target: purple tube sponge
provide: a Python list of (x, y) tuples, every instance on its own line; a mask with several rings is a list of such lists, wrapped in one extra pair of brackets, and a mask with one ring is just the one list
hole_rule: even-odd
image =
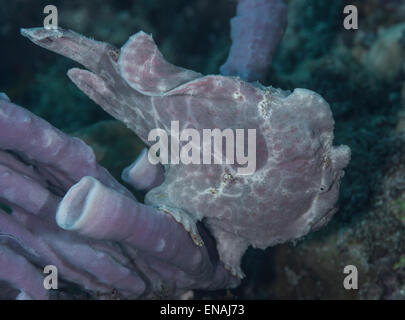
[(83, 141), (68, 136), (28, 111), (10, 102), (1, 94), (0, 99), (0, 203), (9, 207), (10, 213), (0, 208), (0, 281), (6, 282), (10, 287), (19, 290), (18, 299), (46, 299), (55, 297), (54, 292), (43, 289), (43, 270), (46, 265), (56, 265), (63, 287), (55, 293), (67, 295), (69, 284), (74, 283), (91, 298), (149, 298), (159, 296), (177, 297), (192, 289), (214, 289), (238, 285), (238, 279), (232, 276), (214, 256), (215, 249), (208, 238), (204, 247), (196, 246), (187, 232), (168, 214), (163, 211), (138, 203), (132, 194), (115, 180), (107, 171), (96, 163), (93, 151)]
[(123, 170), (122, 175), (122, 179), (126, 182), (130, 184), (135, 190), (143, 191), (147, 191), (160, 185), (164, 180), (164, 171), (163, 167), (159, 164), (151, 164), (148, 158), (148, 149), (145, 148), (134, 162), (128, 167)]
[(121, 193), (104, 186), (94, 178), (84, 177), (68, 191), (61, 203), (56, 216), (56, 220), (59, 226), (66, 230), (75, 231), (91, 238), (124, 242), (142, 251), (179, 267), (184, 270), (195, 271), (201, 263), (203, 255), (192, 242), (190, 238), (173, 219), (162, 211), (157, 211), (153, 208), (137, 202)]
[(283, 0), (238, 0), (237, 15), (231, 21), (231, 32), (232, 44), (227, 61), (221, 66), (220, 71), (222, 75), (238, 76), (247, 81), (259, 81), (263, 80), (271, 64), (272, 58), (284, 33), (287, 23), (287, 7)]

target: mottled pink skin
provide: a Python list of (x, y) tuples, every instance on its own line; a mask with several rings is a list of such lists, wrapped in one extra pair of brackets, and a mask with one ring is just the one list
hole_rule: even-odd
[(287, 23), (287, 7), (283, 0), (238, 0), (237, 15), (231, 21), (231, 32), (232, 44), (229, 55), (225, 63), (221, 66), (220, 70), (222, 75), (238, 76), (247, 81), (262, 81), (271, 64), (272, 58), (284, 33)]
[[(297, 89), (292, 93), (252, 85), (236, 78), (217, 76), (196, 77), (194, 73), (189, 73), (189, 82), (177, 84), (180, 75), (184, 77), (185, 71), (179, 68), (177, 78), (174, 67), (169, 79), (175, 79), (170, 86), (160, 79), (161, 86), (150, 87), (144, 88), (160, 76), (155, 65), (163, 65), (162, 59), (150, 37), (140, 32), (129, 40), (122, 50), (119, 63), (121, 74), (132, 88), (140, 92), (147, 92), (151, 97), (151, 108), (159, 127), (169, 132), (170, 120), (180, 120), (180, 127), (196, 128), (202, 133), (203, 128), (236, 129), (241, 128), (257, 130), (257, 171), (251, 176), (239, 176), (234, 165), (167, 165), (164, 183), (147, 194), (146, 203), (172, 208), (179, 208), (199, 220), (206, 217), (206, 223), (216, 238), (221, 259), (238, 274), (241, 256), (248, 245), (263, 248), (303, 236), (315, 227), (325, 224), (336, 210), (335, 205), (338, 198), (339, 181), (350, 158), (349, 147), (332, 147), (334, 121), (328, 104), (316, 93), (303, 89)], [(133, 68), (128, 75), (127, 68), (133, 57), (140, 55), (147, 67)], [(169, 91), (158, 92), (161, 87)], [(224, 179), (230, 175), (232, 180)], [(152, 122), (149, 128), (154, 129)]]
[[(300, 237), (325, 224), (336, 210), (340, 179), (350, 157), (350, 150), (347, 146), (333, 147), (333, 133), (334, 121), (328, 104), (317, 93), (303, 89), (296, 89), (292, 93), (243, 81), (239, 78), (213, 75), (206, 76), (171, 65), (166, 62), (150, 36), (140, 32), (130, 38), (123, 47), (118, 59), (117, 50), (106, 44), (95, 43), (91, 62), (83, 62), (92, 71), (71, 69), (68, 74), (72, 81), (92, 99), (112, 115), (122, 121), (147, 143), (147, 137), (150, 130), (160, 128), (169, 132), (172, 119), (180, 122), (180, 128), (209, 129), (257, 129), (257, 171), (252, 175), (239, 176), (234, 165), (165, 165), (165, 183), (147, 193), (146, 203), (168, 211), (198, 238), (194, 222), (203, 219), (216, 239), (220, 259), (236, 274), (241, 276), (240, 259), (248, 245), (263, 248)], [(34, 43), (74, 59), (89, 48), (94, 41), (64, 30), (52, 31), (41, 29), (23, 31)], [(74, 55), (70, 47), (66, 48), (67, 43), (83, 43), (83, 49), (76, 45)]]

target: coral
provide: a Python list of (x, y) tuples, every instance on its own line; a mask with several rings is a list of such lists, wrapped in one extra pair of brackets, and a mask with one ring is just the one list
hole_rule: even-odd
[(88, 39), (69, 30), (22, 29), (22, 34), (38, 45), (71, 58), (82, 64), (90, 70), (71, 69), (68, 74), (72, 81), (92, 99), (112, 115), (123, 122), (149, 146), (148, 134), (152, 129), (160, 128), (170, 134), (171, 121), (180, 121), (181, 127), (194, 128), (201, 132), (205, 128), (234, 129), (241, 128), (257, 130), (257, 168), (253, 175), (244, 175), (239, 172), (240, 167), (233, 165), (214, 165), (178, 164), (165, 166), (165, 178), (163, 184), (149, 191), (146, 197), (146, 203), (169, 213), (191, 233), (196, 243), (202, 243), (195, 222), (203, 220), (216, 239), (220, 258), (234, 274), (241, 276), (240, 260), (248, 245), (263, 248), (300, 237), (328, 222), (336, 210), (335, 206), (338, 196), (339, 182), (350, 156), (349, 147), (332, 147), (334, 121), (328, 105), (318, 94), (308, 90), (300, 89), (289, 92), (247, 83), (235, 77), (207, 76), (169, 64), (161, 55), (151, 37), (142, 32), (133, 35), (120, 51), (108, 44)]
[(388, 80), (395, 80), (400, 72), (404, 70), (405, 66), (403, 62), (405, 58), (405, 22), (391, 27), (383, 32), (380, 32), (378, 38), (372, 46), (366, 58), (364, 63), (378, 76)]

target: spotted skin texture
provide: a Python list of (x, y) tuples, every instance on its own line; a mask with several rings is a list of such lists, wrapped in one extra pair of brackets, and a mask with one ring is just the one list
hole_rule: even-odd
[[(328, 103), (315, 92), (304, 89), (296, 89), (291, 92), (244, 81), (237, 77), (214, 75), (205, 76), (170, 64), (165, 60), (151, 37), (143, 32), (135, 33), (121, 49), (118, 61), (112, 53), (117, 50), (109, 45), (85, 38), (69, 31), (59, 30), (57, 36), (52, 30), (30, 29), (25, 34), (36, 44), (79, 61), (90, 70), (71, 69), (68, 74), (72, 81), (92, 99), (113, 116), (122, 121), (150, 146), (147, 136), (151, 129), (160, 128), (170, 133), (171, 121), (179, 121), (180, 129), (193, 128), (199, 131), (202, 137), (202, 129), (256, 129), (256, 171), (251, 175), (238, 174), (238, 165), (223, 164), (205, 165), (165, 164), (165, 178), (162, 184), (148, 192), (145, 202), (149, 205), (163, 209), (172, 214), (191, 234), (201, 246), (195, 223), (201, 219), (215, 237), (220, 258), (233, 273), (241, 277), (240, 260), (248, 245), (263, 248), (301, 237), (328, 222), (336, 210), (340, 182), (350, 158), (350, 149), (346, 146), (333, 147), (334, 120)], [(85, 51), (94, 42), (91, 61), (83, 61), (79, 42)]]

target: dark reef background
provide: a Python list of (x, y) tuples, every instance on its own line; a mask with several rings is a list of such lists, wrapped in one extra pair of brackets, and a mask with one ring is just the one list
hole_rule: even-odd
[[(340, 209), (328, 226), (299, 241), (282, 245), (262, 251), (250, 249), (244, 258), (243, 268), (247, 276), (240, 287), (234, 290), (214, 292), (196, 292), (196, 298), (298, 299), (405, 299), (405, 94), (405, 0), (288, 0), (289, 10), (288, 27), (264, 84), (287, 89), (302, 87), (316, 91), (330, 103), (336, 121), (335, 144), (346, 144), (352, 148), (352, 158), (341, 187)], [(140, 30), (151, 33), (165, 56), (172, 63), (207, 74), (218, 73), (219, 67), (226, 59), (230, 44), (229, 19), (235, 15), (236, 0), (80, 0), (49, 1), (35, 0), (0, 0), (0, 91), (5, 91), (12, 101), (27, 108), (69, 134), (80, 136), (95, 149), (99, 162), (119, 178), (122, 168), (132, 162), (143, 146), (131, 132), (104, 112), (75, 87), (66, 76), (66, 70), (77, 65), (73, 62), (36, 46), (18, 34), (21, 27), (43, 26), (43, 8), (48, 4), (57, 5), (60, 26), (121, 47), (130, 35)], [(347, 4), (355, 4), (359, 10), (359, 29), (350, 31), (343, 29), (343, 7)], [(343, 285), (345, 265), (356, 265), (359, 272), (359, 290), (345, 290)]]

